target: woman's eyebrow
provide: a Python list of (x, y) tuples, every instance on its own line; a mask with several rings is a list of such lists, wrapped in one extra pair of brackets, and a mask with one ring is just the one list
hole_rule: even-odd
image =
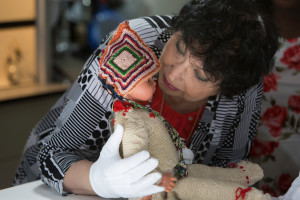
[(203, 65), (202, 61), (195, 56), (191, 54), (190, 55), (190, 63), (194, 66), (198, 68), (203, 70)]

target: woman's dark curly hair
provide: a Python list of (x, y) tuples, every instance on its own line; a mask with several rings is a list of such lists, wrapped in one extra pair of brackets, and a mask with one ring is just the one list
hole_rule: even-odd
[(246, 90), (260, 81), (263, 75), (269, 73), (273, 66), (273, 57), (278, 47), (278, 35), (276, 29), (270, 19), (260, 13), (259, 11), (250, 0), (194, 0), (189, 2), (180, 10), (179, 14), (172, 19), (170, 29), (174, 32), (180, 31), (182, 39), (185, 43), (192, 54), (202, 60), (203, 64), (203, 70), (213, 77), (213, 81), (222, 80), (220, 86), (222, 94), (229, 98)]

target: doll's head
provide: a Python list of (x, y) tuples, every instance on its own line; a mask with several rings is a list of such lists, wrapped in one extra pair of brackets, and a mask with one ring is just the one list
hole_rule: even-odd
[(136, 101), (147, 101), (151, 99), (152, 99), (154, 93), (156, 88), (156, 83), (151, 76), (148, 80), (146, 80), (139, 84), (130, 91), (132, 92), (126, 93), (124, 97), (131, 100)]
[(138, 35), (138, 34), (129, 27), (128, 22), (122, 22), (119, 26), (112, 37), (110, 39), (105, 50), (101, 52), (99, 61), (100, 69), (99, 78), (102, 82), (104, 87), (115, 97), (120, 99), (127, 98), (136, 101), (146, 101), (152, 98), (155, 88), (155, 83), (152, 78), (160, 69), (161, 67), (158, 60), (153, 52), (147, 45)]

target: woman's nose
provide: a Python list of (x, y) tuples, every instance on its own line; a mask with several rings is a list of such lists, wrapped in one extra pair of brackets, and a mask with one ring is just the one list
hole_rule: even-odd
[(189, 65), (188, 59), (184, 59), (186, 60), (184, 61), (183, 62), (172, 65), (171, 70), (170, 68), (169, 76), (168, 76), (171, 81), (179, 80), (184, 78), (185, 73), (186, 69)]

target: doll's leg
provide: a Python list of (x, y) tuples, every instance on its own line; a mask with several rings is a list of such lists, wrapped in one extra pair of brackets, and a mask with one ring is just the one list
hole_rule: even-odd
[(193, 200), (197, 199), (206, 200), (270, 200), (271, 198), (269, 194), (264, 194), (260, 191), (255, 188), (242, 186), (238, 184), (230, 182), (222, 181), (211, 179), (201, 178), (187, 177), (178, 181), (175, 188), (172, 191), (172, 195), (176, 196), (179, 200)]
[(192, 177), (213, 178), (215, 180), (228, 181), (237, 183), (246, 186), (250, 186), (252, 185), (263, 178), (263, 171), (259, 165), (250, 162), (242, 161), (236, 164), (233, 164), (227, 168), (215, 167), (207, 166), (199, 164), (198, 164), (187, 165), (189, 176)]

